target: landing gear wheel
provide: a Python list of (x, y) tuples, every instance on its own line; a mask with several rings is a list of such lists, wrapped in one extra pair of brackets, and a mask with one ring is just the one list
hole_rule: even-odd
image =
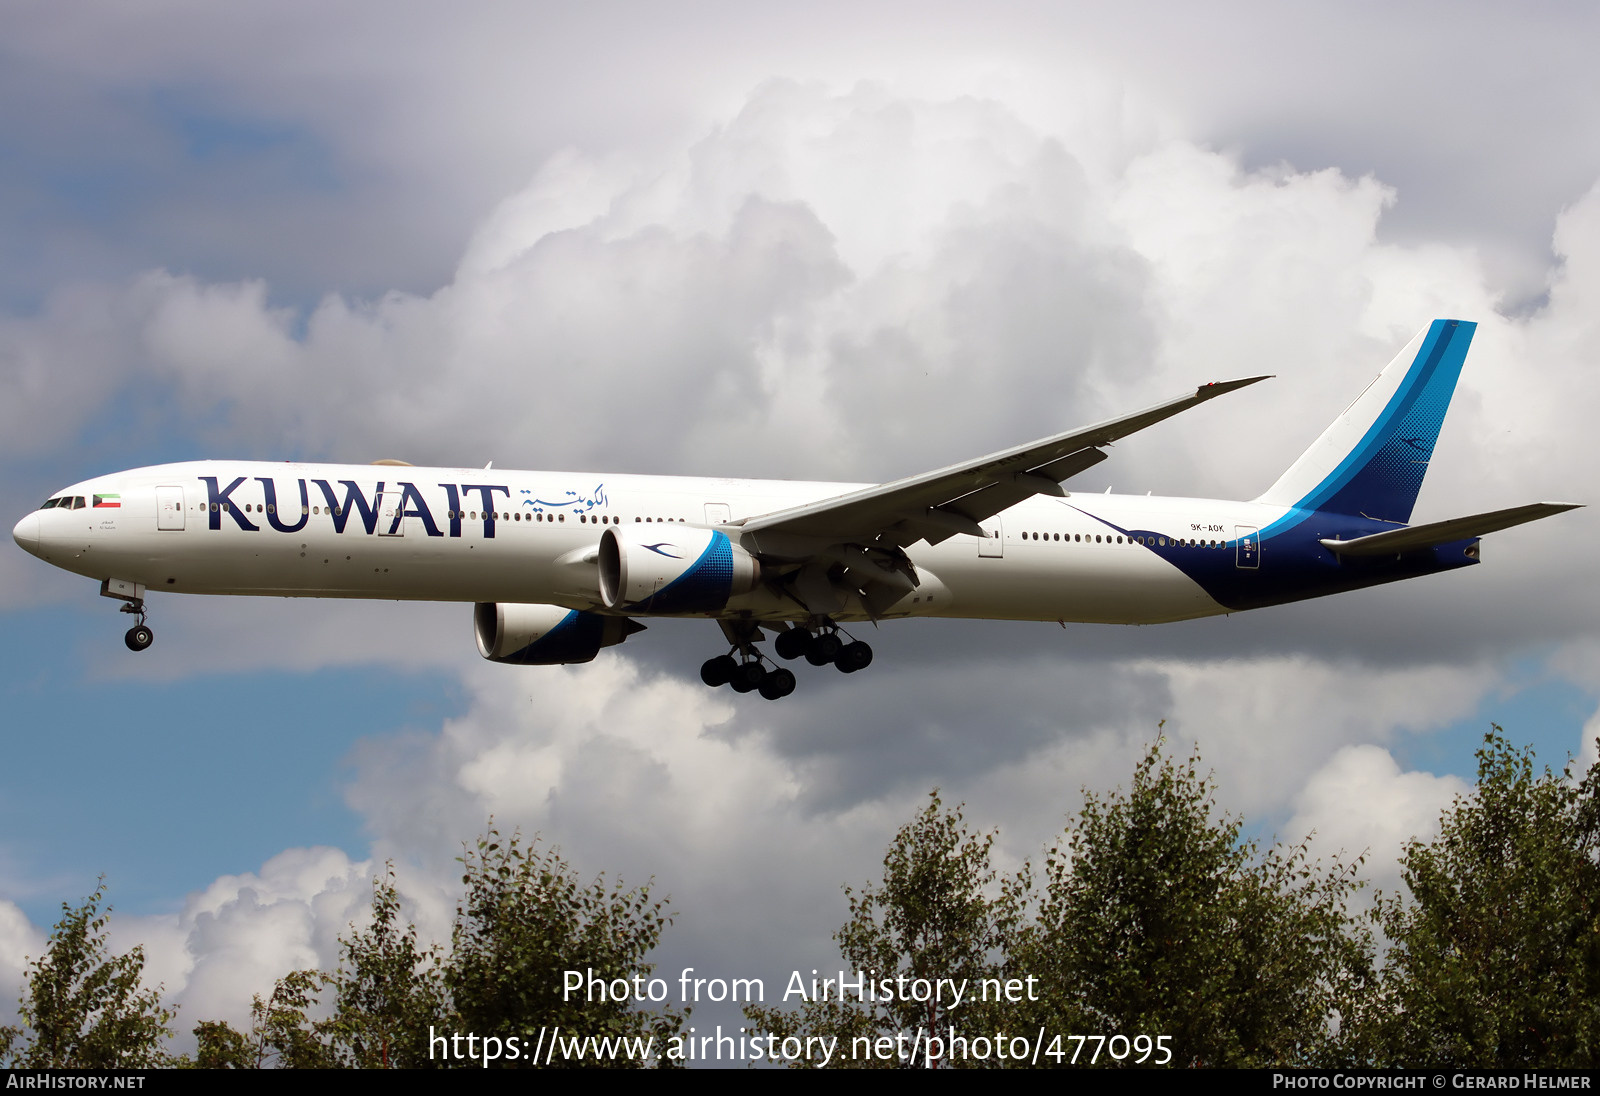
[(837, 668), (843, 673), (853, 673), (865, 668), (871, 663), (873, 656), (872, 648), (866, 642), (856, 641), (843, 647), (835, 661)]
[(813, 642), (812, 633), (802, 628), (793, 628), (779, 634), (774, 642), (775, 653), (783, 659), (791, 660), (805, 655)]
[(756, 690), (761, 684), (767, 673), (758, 662), (752, 661), (738, 664), (730, 682), (735, 692), (746, 693)]
[(769, 700), (776, 700), (786, 696), (793, 692), (796, 686), (796, 680), (794, 674), (786, 668), (778, 668), (766, 674), (763, 678), (759, 688), (761, 696)]
[(822, 666), (832, 662), (837, 658), (843, 646), (837, 635), (832, 633), (824, 633), (814, 637), (805, 654), (805, 658), (811, 665)]
[(125, 635), (125, 644), (131, 651), (139, 652), (148, 648), (153, 643), (153, 631), (147, 626), (143, 624), (138, 624), (128, 630)]
[(701, 667), (700, 674), (703, 683), (709, 687), (716, 688), (729, 683), (738, 669), (738, 664), (731, 656), (725, 655), (707, 660)]

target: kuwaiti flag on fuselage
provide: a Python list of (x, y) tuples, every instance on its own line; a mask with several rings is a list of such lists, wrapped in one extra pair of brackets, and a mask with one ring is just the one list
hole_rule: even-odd
[(94, 494), (93, 508), (120, 508), (120, 494)]

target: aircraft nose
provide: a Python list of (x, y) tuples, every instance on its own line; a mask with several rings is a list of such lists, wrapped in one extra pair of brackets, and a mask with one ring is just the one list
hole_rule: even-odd
[(13, 528), (13, 538), (20, 547), (32, 554), (37, 555), (39, 546), (40, 534), (40, 521), (37, 511), (25, 515)]

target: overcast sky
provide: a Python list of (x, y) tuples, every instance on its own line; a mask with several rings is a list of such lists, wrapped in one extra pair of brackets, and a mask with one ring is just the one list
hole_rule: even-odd
[[(818, 4), (770, 12), (748, 4), (8, 4), (0, 22), (0, 497), (14, 520), (68, 482), (125, 467), (203, 457), (410, 462), (881, 481), (1133, 409), (1215, 378), (1277, 375), (1124, 442), (1073, 487), (1249, 499), (1265, 488), (1415, 332), (1440, 315), (1480, 324), (1416, 517), (1424, 521), (1544, 499), (1593, 502), (1600, 297), (1600, 79), (1587, 55), (1600, 19), (1587, 5), (1127, 5), (1075, 13), (1055, 4)], [(459, 849), (494, 818), (558, 845), (583, 873), (654, 879), (679, 911), (657, 961), (745, 978), (837, 963), (830, 935), (847, 915), (839, 885), (872, 879), (890, 838), (936, 784), (980, 828), (1000, 827), (1000, 867), (1039, 857), (1081, 798), (1125, 781), (1162, 719), (1175, 753), (1198, 747), (1226, 805), (1266, 838), (1316, 832), (1322, 854), (1366, 852), (1374, 884), (1395, 885), (1394, 856), (1474, 774), (1473, 750), (1492, 719), (1558, 766), (1599, 730), (1600, 598), (1586, 576), (1597, 520), (1588, 509), (1488, 538), (1481, 567), (1328, 600), (1152, 629), (903, 621), (872, 636), (878, 659), (864, 675), (811, 674), (780, 704), (703, 689), (694, 671), (721, 643), (708, 624), (660, 622), (584, 667), (511, 669), (477, 659), (466, 606), (152, 598), (154, 648), (129, 655), (113, 602), (15, 548), (0, 553), (7, 766), (0, 767), (0, 1002), (60, 911), (107, 876), (119, 943), (143, 942), (186, 1030), (202, 1018), (244, 1019), (252, 995), (295, 966), (330, 964), (382, 861), (395, 859), (414, 917), (446, 935)]]

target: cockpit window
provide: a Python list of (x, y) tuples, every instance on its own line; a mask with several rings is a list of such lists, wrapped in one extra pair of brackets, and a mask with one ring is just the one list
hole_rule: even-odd
[(45, 510), (56, 508), (62, 500), (59, 498), (53, 498), (48, 500), (42, 505), (40, 509)]

